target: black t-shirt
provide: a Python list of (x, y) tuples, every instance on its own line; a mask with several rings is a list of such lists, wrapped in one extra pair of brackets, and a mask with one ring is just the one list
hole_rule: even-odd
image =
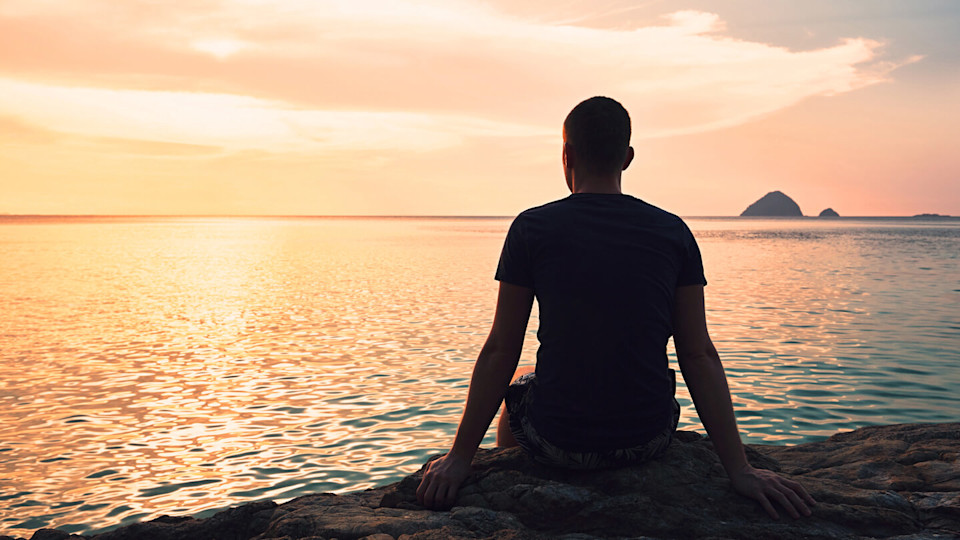
[(522, 212), (510, 226), (496, 273), (497, 280), (533, 289), (539, 304), (540, 322), (535, 385), (528, 409), (530, 420), (538, 433), (557, 446), (575, 451), (598, 451), (627, 448), (644, 443), (668, 426), (672, 409), (672, 389), (665, 346), (672, 333), (672, 316), (677, 286), (706, 284), (699, 249), (691, 232), (680, 218), (629, 195), (581, 193)]

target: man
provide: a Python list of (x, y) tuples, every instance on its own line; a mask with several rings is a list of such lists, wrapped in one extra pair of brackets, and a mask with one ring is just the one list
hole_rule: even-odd
[[(510, 227), (496, 274), (500, 287), (492, 329), (475, 365), (463, 416), (450, 453), (429, 464), (417, 492), (421, 504), (436, 508), (450, 507), (471, 469), (471, 461), (502, 400), (506, 402), (496, 433), (498, 446), (521, 446), (537, 461), (560, 467), (586, 469), (638, 463), (664, 453), (680, 416), (666, 354), (667, 339), (673, 334), (678, 362), (702, 422), (736, 491), (757, 501), (772, 518), (779, 519), (776, 504), (794, 518), (809, 514), (814, 501), (798, 483), (748, 465), (739, 434), (723, 369), (706, 327), (703, 289), (705, 284), (700, 253), (692, 234), (680, 218), (621, 192), (621, 174), (633, 160), (629, 116), (619, 103), (609, 98), (595, 97), (576, 105), (564, 122), (562, 162), (570, 197), (522, 212)], [(536, 373), (526, 373), (510, 384), (517, 365), (534, 296), (541, 307)]]

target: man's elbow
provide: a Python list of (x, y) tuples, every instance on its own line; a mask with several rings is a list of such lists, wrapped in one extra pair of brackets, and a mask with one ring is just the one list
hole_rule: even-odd
[(478, 357), (477, 363), (480, 364), (492, 365), (518, 363), (521, 352), (520, 348), (500, 340), (488, 340), (484, 345)]
[(695, 368), (720, 364), (720, 359), (717, 351), (712, 342), (709, 341), (695, 348), (687, 349), (677, 349), (677, 361), (683, 371), (690, 367)]

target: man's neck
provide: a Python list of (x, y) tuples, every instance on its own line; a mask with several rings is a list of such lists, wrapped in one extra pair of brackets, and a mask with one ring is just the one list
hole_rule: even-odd
[(622, 194), (620, 174), (613, 176), (598, 176), (582, 178), (574, 177), (571, 193)]

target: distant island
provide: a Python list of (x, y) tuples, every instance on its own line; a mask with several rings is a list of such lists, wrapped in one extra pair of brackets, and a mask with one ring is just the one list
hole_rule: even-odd
[[(780, 191), (773, 191), (768, 193), (755, 202), (749, 205), (739, 216), (743, 217), (804, 217), (799, 205), (790, 197)], [(910, 216), (889, 216), (901, 219), (952, 220), (960, 220), (960, 216), (954, 216), (935, 213), (923, 213)], [(820, 212), (817, 217), (822, 218), (839, 218), (840, 216), (834, 209), (828, 207)]]
[(742, 217), (802, 217), (803, 213), (797, 203), (788, 196), (779, 191), (774, 191), (767, 194), (746, 208), (740, 215)]

